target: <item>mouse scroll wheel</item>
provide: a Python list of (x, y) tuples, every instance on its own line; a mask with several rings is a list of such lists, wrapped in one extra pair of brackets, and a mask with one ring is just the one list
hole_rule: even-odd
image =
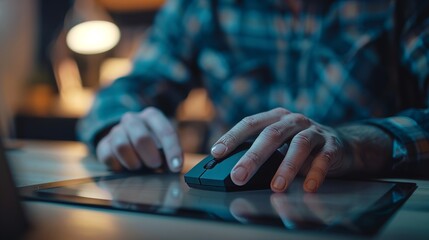
[(205, 169), (211, 169), (219, 162), (215, 159), (210, 160), (212, 161), (207, 162), (204, 166)]

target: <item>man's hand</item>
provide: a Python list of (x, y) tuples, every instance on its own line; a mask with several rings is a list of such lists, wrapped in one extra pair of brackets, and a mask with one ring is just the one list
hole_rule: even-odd
[[(231, 172), (232, 181), (238, 185), (245, 185), (258, 169), (276, 149), (288, 143), (288, 150), (283, 160), (271, 182), (271, 189), (275, 192), (284, 192), (298, 173), (305, 175), (304, 190), (308, 192), (315, 192), (323, 182), (327, 175), (338, 176), (354, 171), (371, 172), (377, 171), (382, 168), (387, 158), (384, 153), (388, 151), (390, 138), (382, 131), (371, 126), (361, 126), (352, 132), (357, 135), (361, 134), (365, 137), (358, 136), (344, 137), (346, 133), (340, 136), (339, 131), (317, 123), (301, 114), (294, 113), (282, 108), (277, 108), (270, 111), (257, 114), (245, 118), (219, 139), (214, 145), (211, 152), (214, 157), (220, 158), (228, 154), (240, 144), (252, 137), (258, 135), (251, 147), (233, 168)], [(360, 153), (355, 152), (365, 150), (371, 151), (375, 149), (383, 154), (375, 155), (380, 159), (378, 163), (373, 163), (374, 158), (362, 159)], [(364, 144), (371, 145), (375, 140), (375, 147), (365, 147)], [(340, 130), (347, 132), (349, 128), (344, 128)], [(365, 169), (368, 165), (372, 169)], [(366, 135), (371, 136), (366, 139)]]
[[(175, 130), (167, 118), (156, 108), (150, 107), (139, 113), (126, 113), (118, 124), (112, 128), (110, 132), (101, 139), (96, 149), (96, 153), (98, 160), (102, 162), (114, 170), (119, 170), (123, 168), (130, 170), (137, 170), (142, 168), (157, 169), (161, 167), (165, 161), (170, 171), (177, 172), (181, 170), (183, 163), (183, 153)], [(165, 156), (165, 160), (162, 153), (159, 149), (163, 149)]]

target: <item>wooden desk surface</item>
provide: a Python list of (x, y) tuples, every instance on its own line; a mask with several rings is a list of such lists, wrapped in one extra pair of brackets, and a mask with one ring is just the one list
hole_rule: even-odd
[[(321, 234), (291, 231), (283, 231), (278, 229), (222, 223), (181, 218), (176, 218), (113, 210), (105, 210), (54, 203), (24, 201), (24, 205), (28, 211), (33, 227), (29, 234), (27, 239), (49, 239), (53, 238), (70, 239), (167, 239), (180, 237), (184, 239), (284, 239), (344, 239), (344, 235)], [(104, 175), (109, 173), (105, 167), (97, 162), (93, 157), (89, 156), (85, 147), (81, 143), (71, 142), (22, 141), (13, 143), (14, 150), (8, 150), (9, 160), (14, 172), (17, 185), (21, 186), (87, 177)], [(406, 180), (416, 182), (418, 187), (410, 198), (372, 239), (429, 239), (429, 181)], [(185, 169), (200, 161), (202, 156), (198, 155), (185, 155)], [(353, 236), (347, 236), (348, 240), (361, 238)]]

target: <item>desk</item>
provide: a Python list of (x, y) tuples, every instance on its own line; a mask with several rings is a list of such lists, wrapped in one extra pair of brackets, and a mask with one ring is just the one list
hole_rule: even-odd
[[(185, 239), (326, 239), (344, 239), (345, 235), (322, 234), (310, 233), (299, 231), (286, 231), (274, 228), (269, 228), (231, 224), (210, 221), (171, 217), (114, 210), (106, 210), (62, 204), (42, 202), (25, 201), (24, 206), (27, 210), (33, 227), (29, 234), (27, 239), (49, 239), (53, 238), (70, 239), (168, 239), (176, 238)], [(17, 185), (21, 186), (109, 174), (106, 168), (89, 155), (86, 149), (82, 144), (74, 142), (56, 142), (22, 141), (13, 143), (17, 149), (8, 151), (9, 160), (14, 172)], [(415, 181), (419, 187), (409, 199), (372, 239), (429, 239), (429, 181)], [(198, 155), (185, 155), (186, 168), (191, 166), (202, 158)], [(346, 235), (347, 239), (361, 239), (361, 237)]]

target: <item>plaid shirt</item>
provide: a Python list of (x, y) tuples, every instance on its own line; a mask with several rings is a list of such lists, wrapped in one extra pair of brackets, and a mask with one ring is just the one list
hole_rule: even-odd
[(424, 18), (428, 10), (424, 1), (393, 1), (383, 0), (361, 1), (301, 1), (297, 12), (286, 0), (177, 0), (168, 2), (159, 13), (155, 22), (135, 59), (134, 69), (130, 75), (119, 79), (99, 92), (88, 115), (79, 122), (78, 128), (81, 139), (91, 145), (95, 143), (100, 133), (119, 121), (121, 115), (128, 111), (139, 111), (149, 105), (158, 107), (168, 115), (173, 116), (178, 105), (187, 95), (192, 88), (205, 86), (216, 109), (216, 116), (212, 124), (215, 139), (244, 117), (278, 107), (301, 113), (320, 123), (332, 126), (349, 122), (365, 120), (384, 129), (401, 142), (408, 151), (408, 157), (393, 166), (403, 168), (413, 165), (421, 166), (429, 162), (429, 96), (428, 66), (429, 22)]

